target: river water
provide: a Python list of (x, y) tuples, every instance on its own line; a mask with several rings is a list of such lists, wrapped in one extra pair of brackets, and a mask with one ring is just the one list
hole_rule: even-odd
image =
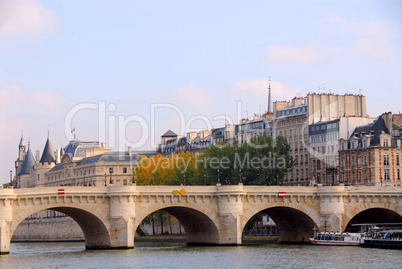
[(367, 249), (358, 247), (340, 246), (292, 245), (273, 244), (215, 247), (193, 247), (187, 246), (183, 243), (148, 243), (142, 242), (136, 243), (135, 249), (123, 250), (85, 250), (84, 243), (12, 243), (10, 247), (10, 255), (0, 255), (0, 268), (14, 269), (29, 268), (154, 268), (275, 268), (396, 268), (402, 268), (402, 250)]

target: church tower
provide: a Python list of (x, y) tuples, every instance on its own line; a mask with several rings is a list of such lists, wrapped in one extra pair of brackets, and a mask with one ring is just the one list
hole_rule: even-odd
[(18, 175), (25, 158), (26, 154), (26, 148), (23, 137), (23, 134), (21, 134), (21, 137), (20, 142), (18, 148), (18, 157), (15, 162), (15, 175)]
[(268, 104), (267, 109), (268, 107), (267, 111), (268, 113), (272, 113), (271, 103), (272, 105), (271, 96), (271, 90), (270, 83), (270, 79), (269, 77), (269, 81), (268, 94)]

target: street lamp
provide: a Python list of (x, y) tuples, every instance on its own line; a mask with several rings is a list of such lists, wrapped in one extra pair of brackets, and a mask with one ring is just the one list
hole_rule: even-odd
[(107, 185), (107, 174), (106, 173), (104, 174), (105, 178), (105, 183), (104, 184), (106, 188)]
[(137, 184), (135, 182), (135, 171), (133, 167), (132, 172), (133, 172), (132, 181), (132, 185), (133, 185)]
[(240, 176), (239, 183), (242, 183), (242, 171), (243, 170), (239, 169), (239, 174)]
[(186, 183), (185, 178), (185, 174), (183, 174), (183, 184), (185, 187)]
[(217, 170), (218, 176), (217, 183), (220, 184), (220, 173), (218, 168)]
[(204, 172), (204, 186), (206, 186), (206, 174)]
[(12, 170), (10, 170), (10, 186), (13, 186), (12, 179)]
[(381, 176), (380, 180), (381, 184), (381, 188), (382, 186), (383, 182), (382, 184), (383, 181), (383, 178)]

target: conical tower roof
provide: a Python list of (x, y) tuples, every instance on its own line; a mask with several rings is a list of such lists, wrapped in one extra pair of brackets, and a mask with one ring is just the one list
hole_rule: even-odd
[(162, 137), (177, 137), (177, 133), (176, 135), (173, 131), (169, 130), (164, 134), (163, 133)]
[(25, 156), (23, 163), (19, 172), (18, 175), (29, 174), (34, 169), (35, 161), (32, 153), (30, 149), (30, 147), (28, 144), (28, 150)]
[(62, 144), (61, 143), (60, 156), (63, 156), (65, 153), (65, 151)]
[(50, 139), (49, 135), (48, 138), (46, 142), (45, 147), (43, 151), (41, 159), (40, 158), (40, 163), (44, 164), (45, 163), (51, 163), (56, 161), (54, 150), (52, 144), (50, 140)]

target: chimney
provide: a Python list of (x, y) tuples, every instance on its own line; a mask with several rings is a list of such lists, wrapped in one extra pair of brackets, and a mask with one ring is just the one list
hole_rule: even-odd
[(390, 112), (386, 112), (388, 113), (384, 113), (382, 116), (385, 123), (385, 127), (387, 128), (389, 134), (392, 134), (392, 113)]
[(59, 164), (61, 162), (60, 149), (57, 149), (56, 152), (56, 164)]
[(101, 148), (105, 149), (106, 147), (106, 143), (104, 142), (101, 143)]
[(36, 150), (36, 164), (39, 164), (40, 156), (40, 151), (38, 150)]
[(130, 157), (132, 154), (132, 150), (130, 145), (128, 148), (128, 153)]

